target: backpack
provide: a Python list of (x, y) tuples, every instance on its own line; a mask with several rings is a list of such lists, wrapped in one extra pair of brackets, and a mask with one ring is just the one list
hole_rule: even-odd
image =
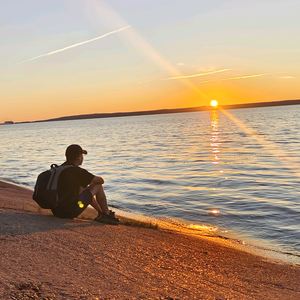
[(58, 180), (59, 176), (63, 170), (69, 167), (73, 167), (73, 165), (69, 165), (59, 166), (55, 164), (51, 164), (50, 170), (45, 171), (38, 175), (33, 194), (32, 199), (42, 208), (47, 209), (51, 209), (56, 207), (59, 203), (57, 188)]

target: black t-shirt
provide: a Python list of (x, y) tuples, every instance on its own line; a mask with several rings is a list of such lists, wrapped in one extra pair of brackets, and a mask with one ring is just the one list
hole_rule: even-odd
[[(57, 190), (60, 201), (59, 205), (55, 209), (61, 209), (67, 211), (68, 207), (73, 203), (78, 201), (80, 187), (86, 188), (92, 181), (95, 176), (86, 170), (77, 166), (72, 166), (62, 171), (59, 177), (58, 182)], [(74, 164), (66, 162), (62, 165), (72, 165)]]

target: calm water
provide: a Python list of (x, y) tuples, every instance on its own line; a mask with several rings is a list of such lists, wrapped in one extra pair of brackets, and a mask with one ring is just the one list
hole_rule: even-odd
[(171, 222), (180, 222), (184, 224), (206, 224), (218, 227), (217, 234), (242, 240), (248, 243), (280, 251), (292, 253), (295, 260), (300, 253), (300, 186), (299, 156), (300, 144), (300, 126), (298, 120), (300, 113), (300, 106), (283, 106), (279, 107), (228, 110), (229, 114), (240, 122), (236, 122), (227, 114), (217, 111), (100, 119), (6, 125), (0, 126), (1, 142), (0, 179), (10, 180), (33, 187), (38, 174), (49, 167), (52, 163), (63, 163), (65, 147), (72, 143), (77, 143), (89, 151), (82, 166), (93, 173), (105, 177), (105, 189), (110, 203), (122, 209), (158, 218), (167, 218)]

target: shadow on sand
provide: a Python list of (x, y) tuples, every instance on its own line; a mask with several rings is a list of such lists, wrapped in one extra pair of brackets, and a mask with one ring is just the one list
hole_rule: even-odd
[(31, 234), (37, 232), (43, 232), (57, 230), (61, 230), (72, 229), (80, 227), (97, 226), (103, 226), (104, 224), (99, 223), (92, 220), (78, 219), (63, 219), (57, 218), (52, 215), (36, 214), (28, 212), (2, 211), (0, 211), (0, 240), (8, 236), (14, 236)]

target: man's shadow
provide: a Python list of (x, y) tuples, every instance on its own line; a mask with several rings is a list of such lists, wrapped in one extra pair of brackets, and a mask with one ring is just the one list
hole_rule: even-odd
[(6, 211), (0, 211), (0, 239), (10, 236), (26, 235), (38, 232), (43, 232), (55, 230), (69, 230), (80, 227), (98, 226), (104, 225), (98, 222), (88, 219), (61, 219), (51, 215), (38, 214), (26, 212)]

